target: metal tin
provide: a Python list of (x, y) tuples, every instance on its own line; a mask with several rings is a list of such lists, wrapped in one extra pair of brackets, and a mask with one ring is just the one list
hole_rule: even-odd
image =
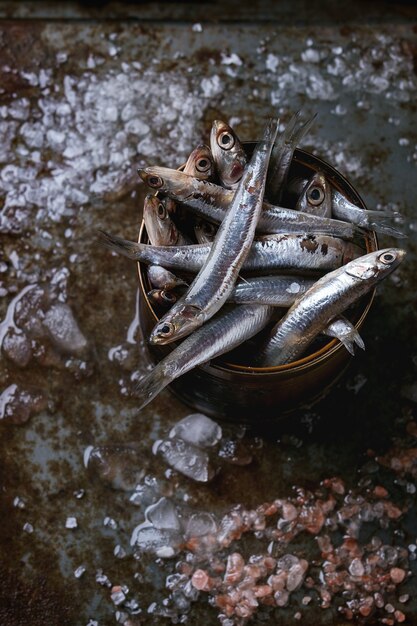
[[(180, 399), (193, 408), (213, 417), (246, 422), (277, 419), (305, 406), (311, 406), (325, 396), (345, 371), (352, 357), (338, 340), (332, 339), (318, 350), (288, 365), (266, 368), (256, 368), (227, 362), (227, 355), (213, 362), (198, 367), (171, 383), (170, 388)], [(333, 186), (340, 191), (352, 202), (366, 210), (365, 204), (348, 180), (329, 164), (308, 152), (296, 149), (291, 167), (290, 177), (308, 178), (317, 170), (322, 170)], [(158, 318), (154, 308), (147, 297), (149, 289), (145, 264), (138, 263), (140, 290), (140, 313), (141, 327), (144, 337), (148, 337)], [(361, 328), (369, 311), (375, 292), (375, 288), (359, 302), (351, 319), (357, 329)], [(148, 344), (149, 351), (155, 363), (159, 361), (177, 345), (153, 346)], [(366, 238), (367, 251), (371, 252), (379, 247), (375, 233), (370, 233)], [(147, 242), (146, 228), (142, 221), (139, 236), (139, 242)], [(248, 153), (253, 149), (254, 143), (247, 143)]]

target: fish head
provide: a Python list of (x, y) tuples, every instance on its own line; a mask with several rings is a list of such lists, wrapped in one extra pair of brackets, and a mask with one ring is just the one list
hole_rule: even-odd
[(232, 186), (240, 180), (243, 174), (247, 161), (245, 152), (236, 134), (230, 126), (224, 122), (219, 120), (215, 120), (212, 126), (210, 140), (210, 145), (214, 160), (217, 166), (218, 173), (222, 183), (227, 187)]
[(212, 242), (216, 234), (216, 227), (211, 223), (205, 220), (198, 220), (194, 227), (196, 238), (199, 243), (205, 243)]
[(394, 270), (402, 261), (407, 253), (404, 250), (395, 248), (388, 248), (376, 251), (360, 257), (351, 262), (346, 265), (346, 273), (361, 280), (378, 280), (383, 278)]
[(306, 185), (297, 203), (296, 209), (304, 212), (317, 215), (324, 217), (331, 217), (331, 208), (332, 198), (330, 185), (322, 172), (317, 171), (310, 179)]
[(177, 302), (166, 315), (164, 315), (152, 331), (149, 340), (150, 344), (164, 345), (180, 339), (186, 336), (201, 325), (204, 321), (201, 315), (201, 310), (197, 307)]
[(190, 175), (201, 180), (208, 180), (214, 176), (214, 161), (212, 153), (209, 147), (205, 144), (201, 144), (194, 149), (190, 155), (184, 167), (183, 172), (185, 174)]
[(160, 289), (153, 289), (147, 294), (149, 299), (154, 303), (165, 307), (169, 307), (176, 303), (177, 298), (173, 292)]
[(152, 194), (148, 194), (145, 199), (143, 213), (144, 221), (151, 245), (164, 246), (176, 245), (179, 235), (178, 229), (170, 216), (175, 212), (175, 203), (169, 199), (161, 198)]
[(156, 190), (166, 193), (172, 197), (173, 199), (181, 201), (186, 199), (190, 194), (190, 184), (194, 179), (192, 177), (177, 170), (158, 166), (154, 166), (143, 169), (138, 169), (138, 174), (147, 185)]

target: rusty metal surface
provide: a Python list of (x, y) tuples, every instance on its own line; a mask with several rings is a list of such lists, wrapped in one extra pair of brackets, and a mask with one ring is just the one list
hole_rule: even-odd
[[(143, 611), (132, 623), (156, 624), (167, 620), (147, 613), (148, 606), (164, 597), (164, 578), (174, 566), (132, 559), (129, 541), (133, 528), (143, 520), (143, 511), (129, 501), (133, 486), (145, 474), (167, 481), (167, 490), (198, 507), (220, 513), (238, 501), (250, 506), (288, 494), (292, 484), (314, 489), (323, 478), (337, 475), (352, 487), (370, 449), (382, 455), (416, 412), (416, 198), (417, 136), (415, 118), (417, 39), (413, 22), (404, 17), (393, 24), (339, 26), (307, 25), (152, 23), (77, 23), (9, 20), (0, 22), (0, 203), (1, 216), (0, 281), (2, 331), (10, 330), (19, 308), (12, 304), (31, 284), (39, 286), (28, 320), (60, 303), (69, 305), (88, 344), (74, 352), (37, 333), (27, 320), (21, 322), (30, 344), (28, 359), (13, 360), (2, 344), (1, 362), (0, 512), (2, 520), (0, 622), (10, 624), (87, 624), (90, 619), (106, 626), (128, 617), (110, 600), (110, 590), (96, 581), (97, 572), (103, 571), (114, 584), (126, 584)], [(110, 255), (98, 245), (95, 230), (100, 227), (133, 240), (138, 234), (144, 190), (134, 176), (135, 167), (155, 163), (172, 166), (182, 163), (195, 144), (207, 136), (213, 118), (228, 118), (244, 140), (257, 137), (267, 116), (277, 109), (285, 122), (302, 105), (306, 115), (319, 112), (318, 122), (303, 146), (329, 161), (353, 182), (369, 207), (399, 208), (407, 217), (407, 261), (380, 289), (363, 333), (367, 352), (356, 356), (347, 376), (319, 407), (264, 434), (265, 443), (252, 466), (230, 468), (212, 486), (196, 487), (177, 474), (169, 475), (151, 453), (152, 443), (189, 411), (166, 391), (139, 415), (129, 394), (134, 381), (147, 367), (135, 317), (137, 282), (135, 265)], [(83, 456), (86, 446), (135, 444), (122, 489), (112, 489), (105, 477), (84, 467)], [(391, 540), (407, 546), (416, 542), (415, 508), (389, 531)], [(303, 623), (345, 623), (334, 608), (325, 611), (316, 605), (303, 610)], [(188, 623), (217, 624), (216, 611), (203, 599), (191, 609)], [(280, 623), (294, 618), (295, 605), (274, 614), (262, 613), (253, 623)], [(396, 475), (377, 477), (401, 503), (408, 494)], [(403, 611), (416, 620), (415, 597)], [(314, 555), (313, 539), (301, 547), (307, 555)], [(123, 559), (113, 556), (118, 544), (128, 553)], [(66, 519), (76, 516), (78, 528), (66, 528)], [(80, 579), (73, 575), (79, 565), (87, 569)], [(107, 516), (117, 521), (117, 528), (102, 523)], [(10, 402), (20, 389), (27, 397)], [(395, 242), (381, 236), (381, 245)], [(413, 577), (403, 587), (412, 589)]]

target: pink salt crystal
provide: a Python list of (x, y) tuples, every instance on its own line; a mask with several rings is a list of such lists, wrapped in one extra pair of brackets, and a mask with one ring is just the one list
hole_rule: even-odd
[(388, 517), (388, 518), (393, 519), (397, 519), (402, 515), (402, 511), (392, 503), (390, 502), (385, 502), (384, 505), (384, 510)]
[(343, 481), (339, 478), (330, 478), (332, 479), (327, 479), (323, 481), (323, 485), (327, 488), (329, 488), (335, 493), (339, 495), (343, 495), (345, 492), (345, 487)]
[(289, 594), (287, 591), (283, 590), (281, 591), (276, 591), (274, 595), (274, 598), (276, 605), (282, 607), (286, 605), (289, 599)]
[(283, 571), (282, 571), (278, 573), (278, 574), (270, 576), (267, 581), (270, 586), (272, 587), (273, 591), (281, 591), (285, 588), (287, 576), (287, 572)]
[(288, 574), (286, 586), (289, 592), (294, 591), (300, 587), (304, 579), (306, 572), (308, 568), (308, 562), (301, 558), (299, 563), (292, 566), (289, 571)]
[(405, 621), (406, 617), (404, 613), (401, 611), (397, 610), (394, 612), (394, 616), (396, 620), (396, 621), (400, 623)]
[(191, 579), (191, 583), (195, 588), (199, 590), (208, 591), (210, 588), (209, 582), (210, 578), (204, 570), (198, 569), (194, 573)]
[(302, 614), (300, 612), (296, 612), (294, 615), (294, 619), (299, 620), (302, 618)]
[(272, 557), (268, 556), (264, 558), (264, 564), (266, 568), (266, 569), (270, 571), (274, 569), (276, 565), (276, 559)]
[(224, 582), (227, 584), (231, 584), (235, 583), (241, 579), (243, 573), (243, 569), (245, 564), (243, 557), (238, 553), (233, 553), (228, 557), (227, 562), (226, 571), (224, 577)]
[(303, 525), (306, 530), (312, 534), (318, 534), (323, 526), (325, 519), (323, 512), (317, 504), (316, 506), (309, 506), (302, 509), (299, 514), (298, 521)]
[(359, 608), (359, 612), (362, 616), (367, 617), (371, 612), (373, 608), (374, 602), (373, 598), (369, 596), (369, 597), (364, 598)]
[(349, 571), (352, 576), (357, 577), (361, 577), (363, 576), (365, 572), (364, 567), (361, 560), (358, 558), (354, 558), (356, 559), (353, 559), (349, 567)]
[(409, 600), (409, 596), (408, 594), (404, 594), (399, 597), (399, 602), (401, 603), (405, 603)]
[(331, 599), (332, 597), (329, 591), (325, 589), (320, 589), (320, 594), (322, 601), (321, 607), (324, 608), (328, 608), (330, 605)]
[(312, 599), (311, 596), (304, 596), (302, 599), (302, 603), (305, 607), (306, 606), (310, 603)]
[(253, 588), (253, 591), (256, 598), (262, 598), (272, 593), (272, 588), (268, 585), (258, 585)]
[(385, 498), (388, 496), (388, 492), (384, 487), (380, 486), (375, 486), (374, 491), (374, 495), (379, 498)]
[(395, 567), (390, 570), (390, 576), (392, 580), (395, 584), (400, 584), (404, 579), (406, 575), (406, 573), (403, 569)]
[(383, 597), (381, 593), (378, 592), (374, 594), (375, 603), (378, 608), (382, 608), (384, 605), (384, 601)]
[(293, 504), (289, 503), (284, 503), (282, 509), (282, 518), (286, 521), (291, 521), (295, 519), (297, 517), (298, 513), (297, 509)]

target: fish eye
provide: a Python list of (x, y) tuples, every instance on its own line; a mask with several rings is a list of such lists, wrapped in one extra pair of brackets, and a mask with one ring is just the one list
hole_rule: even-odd
[(161, 293), (162, 298), (168, 302), (170, 303), (174, 303), (176, 300), (176, 299), (175, 295), (168, 291), (163, 290)]
[(167, 212), (165, 206), (161, 203), (159, 203), (157, 209), (157, 213), (159, 218), (163, 219), (167, 216)]
[(224, 149), (227, 150), (231, 149), (234, 146), (235, 142), (233, 135), (229, 132), (228, 131), (224, 131), (219, 135), (218, 142), (219, 146)]
[(388, 265), (392, 263), (395, 259), (396, 257), (393, 253), (389, 252), (383, 254), (379, 257), (381, 262)]
[(324, 199), (325, 195), (323, 189), (319, 187), (312, 187), (307, 193), (307, 198), (310, 203), (315, 206), (316, 206), (322, 203)]
[(197, 162), (196, 165), (196, 169), (200, 172), (206, 172), (210, 167), (210, 162), (208, 159), (204, 158), (200, 158)]
[(214, 232), (214, 228), (212, 224), (206, 222), (206, 223), (203, 224), (203, 232), (206, 234), (210, 235)]
[(165, 322), (159, 330), (158, 333), (160, 335), (168, 337), (168, 336), (172, 335), (174, 331), (174, 325), (168, 322)]
[(147, 178), (147, 181), (148, 185), (154, 188), (160, 188), (163, 184), (163, 180), (158, 176), (152, 175)]

